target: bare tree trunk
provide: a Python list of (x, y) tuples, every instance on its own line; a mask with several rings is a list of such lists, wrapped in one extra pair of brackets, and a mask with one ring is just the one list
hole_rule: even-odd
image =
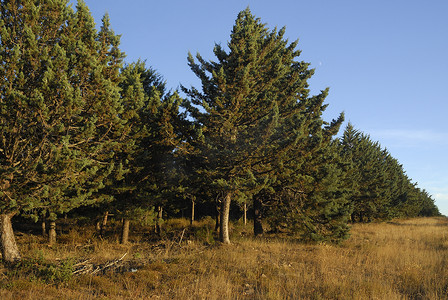
[(231, 194), (232, 193), (228, 192), (223, 200), (222, 199), (220, 214), (221, 214), (220, 219), (221, 219), (220, 226), (220, 241), (225, 244), (230, 244), (229, 233), (229, 216), (231, 200)]
[(247, 204), (245, 200), (243, 208), (243, 218), (244, 226), (248, 225), (247, 224)]
[(161, 230), (162, 214), (163, 210), (162, 206), (158, 206), (157, 208), (157, 212), (156, 223), (155, 228), (156, 234), (160, 235), (161, 234)]
[(42, 216), (41, 224), (42, 232), (42, 236), (45, 237), (47, 236), (46, 225), (46, 217), (44, 216)]
[(123, 219), (122, 230), (121, 238), (120, 242), (121, 244), (125, 244), (128, 243), (129, 231), (130, 223), (129, 219)]
[(56, 222), (54, 221), (50, 221), (49, 224), (49, 244), (52, 245), (56, 244), (56, 236), (57, 238), (56, 229)]
[(218, 231), (220, 227), (220, 209), (217, 208), (215, 218), (215, 232), (219, 232)]
[(100, 228), (100, 236), (103, 237), (105, 232), (106, 224), (107, 226), (108, 215), (109, 215), (108, 211), (106, 211), (103, 216), (102, 222)]
[(22, 260), (16, 243), (11, 221), (11, 219), (15, 213), (10, 213), (8, 214), (0, 214), (0, 244), (2, 256), (3, 260), (8, 263), (12, 263)]
[(192, 204), (191, 213), (190, 225), (194, 225), (193, 224), (195, 217), (195, 202), (196, 201), (192, 200)]
[(215, 227), (214, 231), (217, 233), (220, 227), (220, 218), (221, 204), (222, 200), (220, 200), (219, 194), (216, 198), (215, 203), (216, 210), (215, 219)]
[(253, 200), (254, 216), (254, 234), (255, 236), (264, 234), (263, 233), (262, 218), (262, 204), (260, 200), (256, 195)]

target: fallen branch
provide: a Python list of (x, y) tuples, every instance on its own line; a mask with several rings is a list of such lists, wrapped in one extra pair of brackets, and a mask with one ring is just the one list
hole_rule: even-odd
[(91, 259), (88, 259), (82, 262), (76, 264), (72, 267), (75, 269), (72, 273), (73, 275), (88, 274), (92, 275), (96, 274), (100, 272), (104, 272), (106, 269), (110, 269), (111, 267), (115, 266), (121, 262), (127, 254), (127, 251), (122, 257), (116, 260), (107, 263), (103, 265), (95, 265), (92, 263), (90, 263)]
[(179, 242), (178, 241), (179, 246), (180, 246), (185, 232), (186, 228), (184, 228), (181, 235)]
[(123, 258), (127, 255), (127, 251), (120, 259), (107, 263), (107, 264), (100, 268), (98, 268), (90, 274), (92, 274), (93, 275), (101, 271), (103, 271), (117, 264), (121, 261), (123, 260)]

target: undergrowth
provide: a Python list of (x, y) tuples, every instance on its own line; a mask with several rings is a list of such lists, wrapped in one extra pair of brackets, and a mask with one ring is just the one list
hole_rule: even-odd
[[(448, 259), (448, 221), (444, 218), (409, 219), (385, 223), (357, 224), (353, 226), (350, 238), (340, 245), (322, 244), (305, 244), (292, 237), (282, 237), (266, 235), (260, 238), (250, 237), (250, 226), (239, 223), (232, 224), (232, 245), (222, 245), (218, 243), (212, 218), (193, 223), (192, 227), (187, 220), (179, 219), (165, 221), (163, 234), (155, 237), (150, 228), (135, 226), (128, 245), (117, 244), (117, 224), (110, 223), (107, 234), (101, 238), (95, 233), (95, 228), (74, 228), (60, 235), (58, 246), (49, 246), (44, 238), (29, 233), (18, 236), (19, 246), (25, 258), (13, 267), (3, 267), (0, 271), (0, 299), (338, 299), (447, 299), (448, 287), (448, 271), (445, 266)], [(93, 269), (111, 265), (104, 272), (79, 274), (74, 271), (89, 263)]]

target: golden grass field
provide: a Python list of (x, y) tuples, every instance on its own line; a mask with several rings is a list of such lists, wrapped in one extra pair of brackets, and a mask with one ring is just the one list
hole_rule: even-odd
[[(440, 217), (405, 220), (396, 220), (386, 223), (356, 224), (352, 227), (351, 237), (340, 245), (321, 244), (317, 245), (303, 244), (289, 237), (281, 238), (266, 236), (259, 238), (250, 237), (250, 227), (234, 224), (232, 234), (233, 244), (225, 246), (213, 242), (212, 222), (208, 220), (197, 223), (190, 229), (186, 220), (172, 220), (165, 224), (166, 236), (160, 241), (151, 241), (142, 234), (135, 234), (128, 245), (118, 245), (116, 236), (112, 233), (103, 240), (96, 237), (94, 229), (74, 229), (59, 237), (59, 245), (50, 248), (42, 237), (29, 234), (18, 236), (19, 247), (28, 264), (13, 270), (3, 267), (0, 273), (0, 299), (388, 299), (448, 299), (448, 219)], [(71, 275), (73, 264), (90, 259), (90, 263), (99, 265), (122, 257), (127, 254), (120, 263), (131, 267), (99, 274)], [(39, 274), (33, 265), (53, 263)], [(71, 262), (68, 267), (60, 262)], [(140, 233), (146, 228), (137, 228)]]

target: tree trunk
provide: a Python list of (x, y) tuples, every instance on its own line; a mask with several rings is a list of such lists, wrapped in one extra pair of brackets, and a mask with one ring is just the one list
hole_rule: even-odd
[(56, 225), (55, 221), (50, 221), (49, 224), (49, 244), (52, 245), (56, 244), (56, 236), (57, 238), (56, 229)]
[(225, 244), (230, 244), (229, 233), (229, 216), (231, 200), (231, 194), (232, 193), (228, 192), (225, 197), (222, 201), (221, 203), (220, 218), (221, 219), (220, 226), (220, 241)]
[(194, 220), (195, 216), (195, 201), (192, 201), (191, 215), (190, 224), (191, 225), (193, 225)]
[(216, 211), (215, 220), (215, 232), (219, 232), (218, 231), (220, 227), (220, 210), (217, 209)]
[(247, 224), (247, 204), (245, 200), (243, 208), (243, 221), (245, 227)]
[(12, 263), (22, 260), (16, 243), (11, 221), (11, 219), (15, 213), (10, 213), (8, 214), (0, 214), (0, 244), (3, 261), (8, 263)]
[(128, 243), (129, 231), (130, 223), (129, 219), (123, 219), (122, 227), (122, 231), (120, 243), (123, 244), (124, 244)]
[(254, 213), (254, 235), (256, 236), (261, 235), (263, 234), (262, 219), (262, 204), (259, 198), (258, 197), (254, 197), (253, 203)]
[(155, 228), (156, 234), (160, 235), (161, 234), (161, 230), (162, 214), (163, 210), (162, 206), (158, 206), (157, 208), (157, 212), (156, 223)]
[(214, 231), (217, 232), (218, 232), (218, 231), (220, 227), (220, 211), (221, 211), (219, 202), (216, 202), (215, 220), (215, 227)]
[(103, 216), (102, 222), (100, 228), (100, 236), (103, 237), (105, 232), (106, 224), (107, 226), (108, 215), (108, 211), (106, 211)]
[(45, 237), (47, 236), (46, 225), (46, 219), (43, 215), (41, 222), (42, 236)]

